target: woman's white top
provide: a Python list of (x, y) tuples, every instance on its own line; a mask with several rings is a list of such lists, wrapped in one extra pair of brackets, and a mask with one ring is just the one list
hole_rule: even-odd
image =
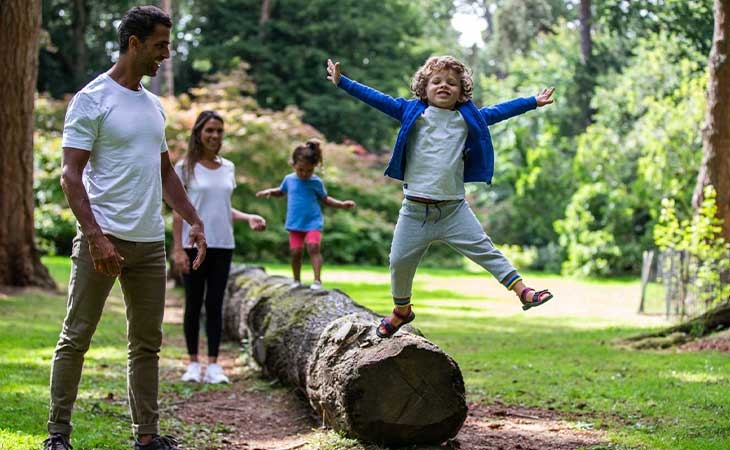
[[(204, 224), (204, 231), (208, 248), (233, 249), (235, 245), (233, 234), (233, 226), (231, 196), (236, 185), (234, 164), (229, 160), (219, 157), (221, 164), (217, 169), (211, 169), (207, 168), (198, 162), (194, 167), (193, 177), (187, 177), (183, 170), (184, 160), (179, 161), (175, 166), (175, 170), (185, 186), (190, 200)], [(191, 248), (189, 237), (190, 225), (183, 219), (181, 242), (184, 248)]]

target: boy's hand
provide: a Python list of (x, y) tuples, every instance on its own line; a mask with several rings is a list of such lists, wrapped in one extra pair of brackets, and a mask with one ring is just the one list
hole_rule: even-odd
[(554, 91), (555, 87), (551, 87), (542, 90), (539, 94), (535, 96), (536, 100), (537, 106), (540, 107), (553, 103), (555, 101), (551, 97)]
[(255, 194), (257, 198), (270, 198), (271, 196), (271, 191), (268, 189), (263, 190), (259, 191)]
[(339, 62), (335, 62), (333, 63), (331, 59), (327, 59), (327, 72), (328, 74), (327, 79), (331, 81), (336, 86), (338, 86), (340, 79), (341, 74), (340, 71)]
[(354, 201), (350, 200), (347, 200), (342, 202), (342, 208), (345, 209), (351, 209), (356, 207), (356, 203)]

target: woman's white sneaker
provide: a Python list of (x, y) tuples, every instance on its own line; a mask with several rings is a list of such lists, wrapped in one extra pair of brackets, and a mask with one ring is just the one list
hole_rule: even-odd
[(201, 368), (199, 362), (191, 362), (187, 367), (186, 371), (181, 378), (182, 381), (191, 382), (201, 382)]
[(206, 383), (215, 384), (226, 383), (230, 383), (229, 379), (224, 373), (222, 367), (218, 364), (212, 363), (208, 364), (203, 381)]

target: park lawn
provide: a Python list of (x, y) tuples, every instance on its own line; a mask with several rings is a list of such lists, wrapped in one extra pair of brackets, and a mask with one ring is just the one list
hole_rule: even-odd
[[(551, 316), (523, 313), (514, 298), (504, 296), (484, 275), (472, 275), (456, 270), (420, 269), (416, 277), (414, 296), (418, 314), (416, 326), (458, 362), (464, 376), (469, 402), (502, 403), (540, 407), (581, 415), (576, 428), (598, 427), (607, 430), (613, 448), (678, 449), (725, 449), (730, 447), (729, 374), (730, 358), (718, 352), (635, 351), (614, 345), (616, 339), (647, 330), (647, 326), (603, 317)], [(49, 363), (65, 309), (65, 296), (30, 292), (20, 296), (0, 297), (0, 449), (36, 449), (44, 438), (47, 415)], [(125, 318), (118, 285), (112, 294), (87, 357), (74, 417), (74, 425), (84, 432), (74, 435), (74, 448), (129, 448), (132, 442), (126, 400), (125, 373)], [(326, 266), (324, 275), (325, 287), (337, 287), (362, 304), (383, 315), (391, 309), (387, 269), (383, 268)], [(569, 282), (589, 300), (592, 292), (626, 288), (637, 280)], [(174, 399), (191, 394), (182, 383), (162, 383), (162, 409)], [(62, 287), (68, 279), (68, 258), (45, 258), (45, 262)], [(186, 350), (169, 344), (163, 348), (163, 359), (181, 360)], [(529, 273), (527, 279), (544, 286), (561, 281), (557, 277)], [(164, 326), (168, 342), (182, 342), (180, 326)], [(265, 264), (269, 273), (289, 276), (288, 266)], [(501, 312), (507, 302), (513, 302), (514, 314)], [(175, 426), (162, 414), (163, 431)], [(309, 267), (302, 268), (305, 282)], [(162, 371), (178, 370), (162, 365)]]

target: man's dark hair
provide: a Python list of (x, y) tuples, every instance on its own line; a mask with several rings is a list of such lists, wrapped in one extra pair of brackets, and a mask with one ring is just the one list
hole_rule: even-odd
[(136, 36), (143, 42), (153, 33), (156, 25), (160, 24), (169, 28), (172, 28), (172, 21), (169, 15), (162, 10), (154, 6), (136, 6), (128, 11), (122, 19), (118, 29), (118, 33), (120, 49), (120, 53), (123, 54), (128, 50), (129, 37)]

